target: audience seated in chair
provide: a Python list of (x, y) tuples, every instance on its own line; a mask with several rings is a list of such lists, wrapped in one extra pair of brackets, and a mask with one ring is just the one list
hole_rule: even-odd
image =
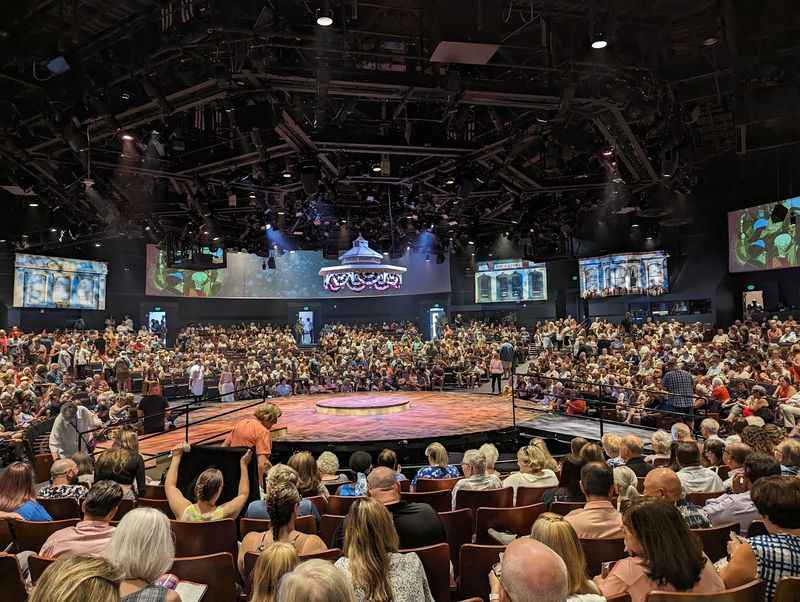
[(347, 476), (342, 473), (337, 473), (340, 467), (337, 456), (329, 450), (321, 453), (317, 459), (317, 464), (323, 484), (332, 483), (341, 483), (349, 480)]
[(532, 538), (520, 538), (508, 545), (499, 565), (488, 574), (492, 599), (502, 602), (515, 602), (519, 600), (532, 600), (552, 602), (561, 602), (566, 600), (569, 592), (569, 574), (565, 563), (559, 555), (546, 545)]
[(754, 452), (749, 454), (744, 464), (744, 477), (743, 484), (746, 490), (740, 493), (726, 494), (707, 501), (704, 508), (714, 526), (732, 522), (739, 522), (739, 531), (742, 535), (746, 535), (752, 521), (760, 519), (760, 515), (751, 498), (751, 492), (752, 488), (758, 480), (764, 477), (781, 475), (781, 464), (774, 458), (760, 452)]
[[(162, 512), (151, 508), (136, 508), (125, 515), (112, 535), (105, 556), (120, 569), (122, 577), (120, 592), (125, 602), (180, 602), (180, 596), (175, 592), (154, 583), (171, 568), (174, 558), (174, 546), (169, 520)], [(213, 575), (209, 575), (209, 579), (213, 579)]]
[(184, 451), (184, 445), (180, 444), (172, 450), (172, 459), (165, 478), (165, 492), (171, 509), (174, 515), (178, 520), (194, 522), (221, 520), (227, 518), (236, 518), (243, 508), (249, 496), (249, 481), (247, 468), (252, 456), (252, 451), (248, 450), (240, 459), (240, 478), (237, 496), (222, 505), (217, 506), (217, 501), (223, 490), (223, 474), (217, 469), (211, 468), (205, 470), (198, 476), (195, 487), (195, 495), (197, 502), (193, 504), (184, 497), (177, 485), (178, 475), (181, 458)]
[(692, 441), (687, 441), (678, 443), (677, 452), (677, 459), (680, 469), (677, 473), (685, 493), (706, 492), (720, 492), (724, 491), (723, 483), (717, 473), (710, 469), (700, 465), (700, 454), (696, 443)]
[(607, 576), (597, 576), (594, 580), (605, 597), (628, 593), (631, 597), (632, 602), (644, 602), (648, 592), (653, 590), (707, 593), (721, 591), (725, 586), (709, 559), (703, 554), (699, 540), (691, 535), (684, 521), (675, 506), (664, 500), (645, 498), (635, 501), (623, 516), (626, 551), (634, 556), (617, 561)]
[(558, 486), (558, 478), (552, 470), (546, 468), (547, 457), (540, 447), (533, 445), (528, 445), (519, 449), (517, 453), (517, 459), (519, 471), (512, 474), (502, 481), (502, 487), (512, 487), (514, 491), (514, 504), (516, 504), (517, 492), (519, 487), (545, 488)]
[(502, 484), (499, 478), (495, 475), (486, 475), (486, 458), (484, 454), (476, 449), (470, 449), (465, 452), (462, 461), (462, 469), (465, 478), (459, 480), (455, 485), (452, 491), (452, 509), (456, 510), (456, 501), (457, 495), (460, 490), (478, 490), (501, 489)]
[(392, 600), (396, 602), (434, 602), (422, 563), (415, 553), (399, 554), (399, 539), (390, 514), (384, 505), (374, 498), (358, 499), (351, 507), (346, 520), (344, 550), (345, 557), (339, 559), (334, 565), (345, 573), (354, 590), (356, 602), (366, 602), (372, 600)]
[(366, 496), (368, 487), (367, 484), (367, 475), (372, 467), (372, 460), (370, 454), (364, 451), (357, 451), (350, 455), (349, 466), (356, 479), (354, 483), (346, 483), (339, 487), (337, 491), (337, 495), (342, 496), (353, 496), (357, 497)]
[(271, 522), (271, 528), (264, 532), (249, 532), (243, 539), (239, 548), (238, 564), (240, 572), (244, 572), (244, 557), (247, 552), (255, 552), (260, 554), (273, 540), (292, 544), (299, 555), (311, 554), (327, 550), (327, 545), (316, 535), (305, 534), (295, 530), (295, 523), (301, 499), (299, 492), (293, 484), (286, 482), (282, 482), (270, 487), (266, 502)]
[(350, 581), (344, 572), (340, 570), (328, 561), (317, 559), (313, 559), (302, 563), (280, 580), (276, 602), (355, 602), (356, 598)]
[(421, 478), (430, 479), (457, 478), (461, 476), (456, 466), (449, 464), (449, 459), (447, 451), (441, 443), (435, 442), (428, 445), (425, 452), (429, 465), (419, 469), (412, 480), (412, 488), (415, 488), (417, 480)]
[(642, 440), (638, 437), (634, 435), (628, 435), (622, 438), (620, 449), (620, 458), (624, 461), (624, 465), (631, 469), (635, 473), (637, 477), (644, 477), (652, 470), (653, 466), (647, 463), (642, 456)]
[(33, 472), (31, 465), (21, 462), (13, 462), (0, 473), (0, 513), (13, 513), (14, 517), (30, 521), (49, 521), (53, 519), (46, 510), (35, 499)]
[[(246, 518), (263, 519), (269, 520), (270, 517), (266, 502), (266, 496), (271, 488), (280, 483), (290, 483), (296, 486), (299, 480), (297, 472), (292, 468), (285, 464), (275, 464), (268, 470), (267, 477), (265, 495), (264, 499), (251, 502), (248, 506), (245, 515)], [(320, 517), (320, 513), (311, 500), (307, 499), (301, 499), (298, 516), (314, 516), (315, 522), (319, 525)]]
[(292, 544), (285, 542), (272, 542), (259, 555), (250, 578), (251, 582), (251, 593), (250, 602), (274, 602), (281, 579), (284, 575), (294, 570), (299, 562), (298, 555), (296, 549)]
[(727, 588), (737, 587), (757, 578), (764, 580), (766, 602), (772, 602), (779, 581), (783, 577), (800, 575), (800, 482), (796, 477), (773, 476), (760, 478), (751, 491), (751, 497), (763, 520), (768, 533), (752, 537), (747, 540), (732, 537), (728, 549), (731, 556), (728, 564), (720, 573)]
[(95, 482), (89, 490), (82, 503), (83, 519), (74, 526), (59, 530), (51, 535), (45, 542), (38, 555), (55, 558), (65, 555), (74, 555), (98, 557), (102, 555), (113, 534), (115, 529), (110, 523), (116, 513), (123, 496), (122, 488), (116, 482), (106, 480)]
[(72, 459), (60, 459), (54, 461), (50, 468), (50, 481), (48, 485), (37, 490), (37, 497), (41, 499), (64, 498), (72, 498), (76, 500), (81, 500), (86, 494), (87, 488), (77, 482), (78, 470), (77, 464)]
[(120, 602), (120, 586), (123, 577), (121, 569), (107, 559), (78, 556), (67, 556), (58, 560), (44, 571), (31, 592), (28, 602), (81, 602), (85, 601), (98, 602)]
[(652, 498), (661, 498), (675, 505), (689, 529), (702, 528), (708, 528), (712, 526), (710, 519), (704, 510), (693, 503), (684, 498), (681, 483), (676, 473), (670, 469), (663, 466), (650, 471), (645, 479), (643, 495)]
[(606, 464), (599, 462), (590, 462), (581, 468), (581, 488), (586, 496), (586, 503), (582, 509), (574, 510), (565, 516), (565, 520), (571, 524), (580, 539), (605, 538), (623, 538), (622, 517), (609, 500), (614, 490), (613, 470)]

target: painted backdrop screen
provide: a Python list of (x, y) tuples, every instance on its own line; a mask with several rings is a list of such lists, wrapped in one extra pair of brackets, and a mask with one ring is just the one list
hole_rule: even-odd
[(14, 290), (14, 306), (33, 308), (58, 308), (100, 310), (105, 310), (107, 263), (94, 261), (23, 254), (16, 254), (15, 261)]
[(617, 254), (579, 260), (580, 297), (587, 299), (626, 295), (660, 295), (668, 292), (668, 283), (667, 254), (663, 251)]
[[(796, 267), (800, 266), (800, 250), (798, 246), (798, 234), (795, 213), (800, 211), (800, 196), (780, 202), (787, 212), (773, 212), (777, 203), (767, 204), (728, 213), (729, 253), (729, 272), (743, 272)], [(773, 217), (779, 220), (774, 222)]]
[(529, 301), (542, 301), (547, 299), (547, 276), (545, 264), (518, 259), (481, 262), (476, 263), (475, 274), (475, 303), (483, 303)]
[(168, 268), (165, 254), (155, 245), (147, 245), (146, 295), (207, 298), (298, 299), (393, 296), (451, 292), (449, 256), (445, 256), (444, 263), (437, 263), (436, 256), (411, 251), (399, 258), (386, 261), (390, 264), (407, 268), (400, 287), (383, 290), (367, 288), (360, 292), (345, 287), (336, 292), (324, 289), (324, 278), (318, 274), (321, 268), (341, 265), (338, 261), (324, 258), (321, 252), (300, 250), (275, 257), (276, 269), (263, 269), (265, 259), (253, 254), (228, 252), (226, 268), (202, 271)]

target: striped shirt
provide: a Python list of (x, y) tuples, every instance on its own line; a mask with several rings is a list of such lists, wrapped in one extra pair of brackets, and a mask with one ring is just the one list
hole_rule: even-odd
[(784, 577), (800, 575), (800, 537), (784, 533), (755, 536), (748, 540), (755, 554), (757, 563), (757, 574), (763, 580), (765, 587), (765, 602), (772, 602), (779, 582)]
[(665, 390), (670, 393), (669, 400), (673, 408), (690, 408), (693, 404), (693, 379), (689, 372), (679, 369), (674, 369), (666, 373), (662, 379), (662, 384)]

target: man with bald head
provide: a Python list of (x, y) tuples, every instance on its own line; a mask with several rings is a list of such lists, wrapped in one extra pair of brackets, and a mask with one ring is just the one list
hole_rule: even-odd
[(37, 493), (37, 497), (49, 499), (56, 498), (73, 498), (80, 501), (87, 493), (87, 489), (77, 481), (78, 471), (77, 464), (72, 460), (67, 458), (54, 461), (50, 469), (50, 484), (40, 489)]
[(653, 467), (645, 461), (642, 456), (642, 449), (643, 445), (641, 439), (634, 435), (627, 435), (622, 439), (622, 443), (620, 447), (620, 456), (624, 461), (626, 466), (630, 468), (635, 473), (637, 477), (645, 477), (651, 471)]
[(560, 556), (547, 546), (529, 537), (525, 537), (516, 540), (507, 546), (500, 567), (500, 578), (494, 571), (490, 572), (489, 577), (491, 591), (489, 600), (503, 602), (565, 602), (568, 595), (568, 574), (566, 565)]
[[(423, 547), (447, 542), (444, 526), (438, 514), (429, 504), (417, 502), (409, 502), (401, 498), (399, 484), (396, 480), (396, 472), (389, 468), (380, 466), (372, 469), (367, 478), (368, 492), (369, 496), (381, 502), (391, 514), (399, 539), (401, 549)], [(334, 547), (343, 547), (344, 529), (342, 523), (334, 535)]]
[(705, 511), (684, 498), (681, 481), (673, 470), (665, 467), (661, 467), (652, 469), (647, 475), (644, 482), (644, 496), (662, 498), (673, 503), (679, 511), (690, 529), (701, 528), (708, 528), (712, 526), (709, 517)]

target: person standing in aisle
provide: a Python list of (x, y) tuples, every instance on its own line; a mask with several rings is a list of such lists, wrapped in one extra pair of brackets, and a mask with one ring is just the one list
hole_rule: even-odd
[(195, 358), (194, 362), (187, 372), (189, 379), (189, 388), (195, 402), (199, 402), (203, 399), (204, 389), (204, 369), (202, 361), (200, 358)]

